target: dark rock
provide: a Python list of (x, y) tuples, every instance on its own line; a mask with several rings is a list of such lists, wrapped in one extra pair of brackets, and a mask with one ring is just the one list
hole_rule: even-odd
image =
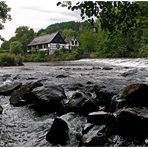
[(88, 118), (88, 122), (100, 125), (103, 124), (111, 124), (115, 122), (115, 116), (111, 113), (106, 112), (102, 111), (97, 111), (99, 112), (94, 112), (89, 114), (87, 120)]
[(86, 124), (85, 125), (82, 131), (82, 133), (83, 135), (88, 133), (88, 132), (94, 125), (95, 124), (88, 123)]
[(111, 110), (112, 112), (118, 109), (122, 108), (126, 106), (130, 107), (135, 106), (141, 106), (148, 107), (148, 85), (144, 84), (132, 84), (128, 86), (123, 89), (119, 94), (119, 95), (113, 97), (112, 99), (111, 106)]
[(110, 67), (102, 67), (102, 70), (112, 70), (114, 68)]
[(146, 134), (147, 136), (148, 130), (148, 109), (144, 107), (136, 107), (132, 108), (124, 108), (117, 111), (116, 114), (117, 122), (116, 129), (119, 134), (123, 136), (138, 137), (141, 139), (145, 139)]
[(104, 146), (107, 140), (107, 138), (105, 134), (105, 132), (106, 126), (104, 125), (100, 125), (102, 126), (93, 126), (87, 133), (83, 135), (81, 145), (84, 146)]
[(10, 83), (2, 85), (1, 87), (0, 85), (0, 95), (5, 95), (5, 96), (9, 95), (15, 90), (21, 87), (22, 83), (18, 82), (13, 82), (11, 83), (10, 81)]
[(0, 114), (2, 114), (3, 110), (2, 106), (0, 106)]
[(48, 86), (46, 87), (39, 87), (33, 90), (32, 92), (34, 96), (33, 99), (34, 97), (34, 107), (38, 110), (36, 111), (51, 112), (56, 112), (62, 105), (62, 100), (65, 99), (66, 99), (66, 97), (63, 87), (59, 86)]
[(90, 94), (85, 94), (82, 92), (75, 92), (72, 96), (70, 100), (67, 105), (69, 109), (69, 111), (78, 112), (85, 114), (87, 114), (93, 111), (96, 111), (99, 107), (99, 106), (96, 101), (96, 95), (94, 94), (88, 93)]
[(57, 119), (56, 117), (49, 131), (46, 136), (46, 140), (54, 144), (59, 144), (64, 145), (69, 139), (69, 128), (67, 123), (61, 118), (57, 117)]
[(38, 87), (43, 85), (43, 84), (37, 81), (38, 82), (31, 82), (26, 84), (22, 86), (18, 89), (14, 91), (11, 95), (10, 100), (10, 104), (14, 105), (15, 106), (22, 106), (27, 104), (32, 103), (33, 99), (33, 94), (31, 92), (34, 88)]
[(83, 87), (84, 86), (80, 83), (73, 83), (75, 84), (70, 84), (70, 86), (68, 86), (68, 89), (71, 90), (81, 90)]
[(80, 115), (73, 112), (72, 112), (65, 114), (59, 117), (61, 118), (68, 123), (69, 131), (69, 140), (67, 145), (70, 146), (79, 146), (81, 139), (82, 135), (82, 131), (84, 126), (87, 122), (87, 121), (86, 117)]
[(65, 78), (69, 76), (65, 75), (60, 74), (62, 75), (57, 75), (56, 78)]

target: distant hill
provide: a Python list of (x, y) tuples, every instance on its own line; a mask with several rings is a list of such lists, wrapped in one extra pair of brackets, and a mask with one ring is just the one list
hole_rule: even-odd
[(68, 22), (56, 23), (48, 26), (48, 27), (44, 29), (40, 29), (37, 33), (37, 37), (38, 36), (50, 33), (57, 32), (57, 31), (61, 33), (64, 29), (71, 29), (75, 31), (79, 31), (80, 25), (81, 23), (80, 22), (70, 21)]

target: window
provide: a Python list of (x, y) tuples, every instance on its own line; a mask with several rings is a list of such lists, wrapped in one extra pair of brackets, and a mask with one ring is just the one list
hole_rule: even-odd
[(56, 48), (59, 49), (60, 47), (60, 45), (58, 44), (56, 44)]
[(72, 45), (74, 45), (74, 41), (73, 40), (71, 41)]
[(77, 43), (79, 42), (75, 41), (75, 45), (77, 45)]

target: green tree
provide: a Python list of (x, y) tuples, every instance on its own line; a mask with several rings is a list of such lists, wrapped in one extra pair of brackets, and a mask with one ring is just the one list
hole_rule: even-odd
[(17, 41), (15, 41), (11, 43), (10, 46), (10, 52), (16, 54), (21, 54), (22, 52), (22, 46), (21, 42)]
[(124, 2), (116, 1), (106, 1), (108, 2), (102, 1), (85, 1), (79, 2), (74, 5), (69, 1), (67, 1), (62, 3), (58, 1), (57, 5), (61, 5), (62, 7), (66, 7), (71, 10), (73, 11), (76, 10), (80, 10), (82, 19), (88, 18), (92, 23), (94, 26), (94, 17), (99, 18), (99, 19), (101, 23), (101, 28), (105, 30), (107, 30), (112, 33), (113, 32), (119, 30), (120, 30), (124, 33), (127, 33), (129, 30), (134, 28), (137, 27), (137, 17), (141, 14), (141, 10), (136, 2), (130, 2), (122, 1)]
[(76, 37), (77, 35), (76, 31), (75, 31), (71, 29), (64, 29), (62, 32), (62, 34), (63, 38), (68, 39), (70, 39), (72, 37)]
[[(0, 29), (1, 31), (4, 27), (4, 23), (7, 21), (5, 20), (11, 20), (11, 17), (9, 13), (10, 9), (5, 2), (6, 1), (0, 1)], [(1, 35), (0, 38), (2, 40), (4, 40), (4, 37), (3, 39)]]

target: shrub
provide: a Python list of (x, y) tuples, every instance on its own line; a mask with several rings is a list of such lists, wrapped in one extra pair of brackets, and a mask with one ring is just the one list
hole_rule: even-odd
[(11, 54), (0, 54), (0, 66), (16, 66), (23, 65), (22, 62), (22, 58), (20, 56), (16, 56)]

